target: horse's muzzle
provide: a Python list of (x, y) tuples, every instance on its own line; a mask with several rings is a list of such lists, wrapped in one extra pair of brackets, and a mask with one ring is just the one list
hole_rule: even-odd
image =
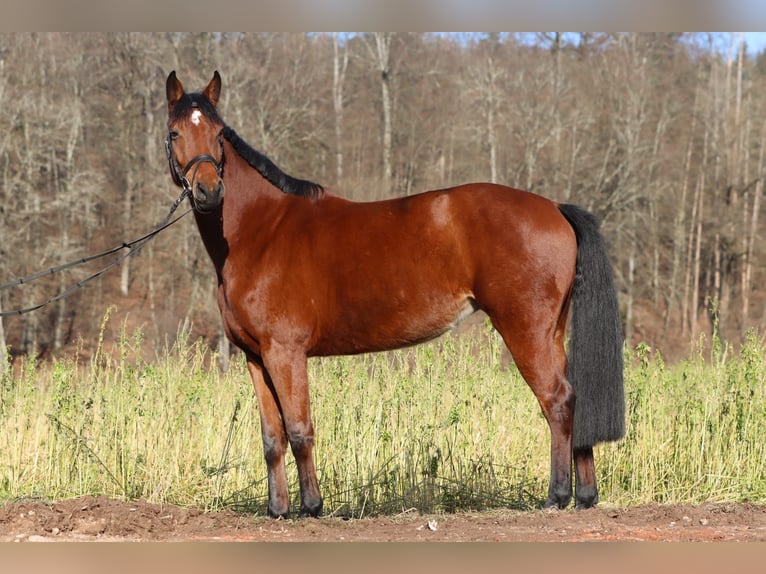
[(197, 182), (193, 191), (193, 206), (196, 211), (201, 214), (208, 214), (217, 209), (220, 205), (222, 201), (224, 193), (224, 186), (223, 182), (220, 178), (213, 189), (201, 182)]

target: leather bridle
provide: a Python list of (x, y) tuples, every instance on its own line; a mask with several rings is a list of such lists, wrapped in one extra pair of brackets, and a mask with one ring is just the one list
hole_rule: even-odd
[[(165, 141), (165, 145), (172, 178), (175, 184), (180, 186), (189, 193), (192, 193), (193, 183), (199, 168), (203, 163), (210, 163), (214, 166), (219, 177), (222, 177), (223, 171), (224, 156), (223, 135), (223, 129), (218, 135), (218, 140), (220, 148), (220, 160), (209, 154), (199, 154), (193, 158), (182, 168), (174, 156), (172, 146), (172, 141), (174, 138), (174, 131), (169, 131)], [(190, 179), (187, 176), (192, 168), (195, 168)]]

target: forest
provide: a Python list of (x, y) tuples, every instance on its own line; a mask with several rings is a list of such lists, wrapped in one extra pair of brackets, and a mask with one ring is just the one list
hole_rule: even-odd
[[(645, 344), (672, 359), (687, 356), (691, 345), (715, 331), (736, 344), (766, 323), (766, 250), (761, 242), (766, 142), (766, 54), (751, 55), (739, 33), (548, 33), (537, 34), (325, 33), (0, 33), (0, 284), (130, 241), (157, 226), (178, 194), (170, 179), (163, 143), (166, 130), (165, 77), (174, 69), (188, 90), (202, 89), (216, 69), (224, 79), (219, 109), (226, 123), (290, 174), (319, 182), (339, 195), (366, 202), (474, 181), (498, 182), (585, 207), (599, 216), (614, 266), (626, 341)], [(0, 317), (0, 371), (19, 355), (46, 358), (75, 352), (88, 357), (104, 337), (119, 339), (121, 331), (140, 331), (147, 347), (162, 350), (184, 331), (228, 357), (215, 302), (215, 277), (191, 216), (159, 235), (137, 255), (67, 297), (32, 313)], [(30, 307), (71, 286), (99, 268), (91, 263), (0, 292), (0, 310)]]

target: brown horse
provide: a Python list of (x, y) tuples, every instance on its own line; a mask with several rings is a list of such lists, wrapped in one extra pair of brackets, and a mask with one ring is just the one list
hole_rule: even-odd
[[(301, 494), (300, 516), (319, 516), (323, 507), (313, 459), (314, 431), (310, 414), (307, 357), (388, 350), (432, 340), (478, 309), (486, 312), (510, 351), (519, 370), (538, 400), (551, 432), (551, 474), (546, 506), (564, 508), (572, 498), (572, 462), (576, 473), (575, 499), (577, 507), (592, 507), (598, 500), (592, 445), (619, 439), (624, 433), (621, 325), (611, 271), (595, 218), (586, 211), (517, 189), (485, 183), (471, 184), (396, 199), (366, 203), (352, 202), (325, 191), (320, 185), (291, 177), (243, 141), (221, 118), (216, 109), (222, 84), (218, 71), (201, 93), (186, 93), (173, 71), (165, 83), (169, 112), (167, 150), (173, 181), (188, 191), (203, 242), (217, 273), (219, 306), (226, 334), (245, 354), (259, 404), (264, 454), (268, 469), (269, 516), (287, 516), (290, 504), (284, 466), (288, 442), (297, 463)], [(565, 351), (565, 334), (571, 301), (573, 318), (569, 360)]]

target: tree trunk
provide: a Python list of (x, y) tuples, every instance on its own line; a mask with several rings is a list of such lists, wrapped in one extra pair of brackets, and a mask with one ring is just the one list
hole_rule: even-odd
[(704, 174), (702, 174), (697, 188), (698, 202), (698, 213), (695, 234), (696, 233), (693, 263), (692, 284), (692, 293), (690, 302), (691, 326), (691, 334), (693, 338), (697, 338), (698, 330), (699, 288), (700, 278), (700, 269), (702, 229), (702, 218), (704, 194)]
[(390, 49), (392, 33), (374, 33), (376, 61), (380, 78), (383, 129), (382, 130), (382, 155), (384, 192), (389, 195), (393, 190), (392, 183), (393, 175), (392, 158), (393, 136), (393, 105), (391, 91)]
[(334, 49), (333, 66), (333, 103), (335, 118), (336, 162), (336, 183), (340, 188), (343, 177), (343, 107), (344, 103), (343, 94), (343, 88), (349, 57), (348, 49), (344, 46), (342, 50), (343, 53), (341, 57), (341, 47), (339, 42), (337, 33), (333, 33), (333, 45)]
[[(8, 370), (9, 360), (7, 349), (7, 343), (5, 335), (3, 316), (0, 316), (0, 380)], [(3, 307), (2, 302), (3, 296), (0, 292), (0, 312), (2, 312)]]
[(634, 237), (631, 241), (628, 263), (627, 292), (625, 307), (625, 340), (632, 346), (632, 341), (634, 325), (634, 315), (633, 311), (634, 305), (635, 264), (636, 254), (636, 240)]
[(679, 277), (681, 271), (682, 259), (685, 244), (690, 244), (685, 241), (686, 231), (686, 219), (688, 190), (691, 173), (693, 145), (696, 126), (699, 97), (701, 82), (698, 81), (693, 102), (691, 120), (685, 155), (679, 206), (674, 222), (673, 256), (664, 322), (664, 337), (668, 335), (673, 304), (677, 297), (680, 298), (681, 308), (680, 324), (682, 335), (686, 334), (687, 323), (686, 318), (686, 293), (681, 297), (677, 294)]
[[(742, 296), (742, 321), (743, 329), (748, 329), (749, 317), (750, 293), (752, 280), (753, 258), (758, 226), (758, 220), (760, 209), (761, 199), (764, 187), (762, 177), (758, 177), (757, 181), (755, 185), (752, 207), (746, 241), (746, 248), (743, 275)], [(766, 120), (762, 126), (760, 142), (760, 153), (758, 163), (758, 174), (763, 173), (766, 168), (764, 164), (764, 153), (766, 146)]]
[(682, 335), (687, 335), (687, 324), (693, 338), (697, 336), (697, 314), (699, 299), (700, 264), (701, 248), (701, 241), (705, 180), (705, 171), (707, 167), (708, 145), (708, 132), (706, 129), (703, 144), (703, 154), (693, 200), (693, 204), (688, 239), (686, 274), (682, 307)]
[[(134, 186), (133, 181), (132, 166), (129, 165), (125, 172), (125, 188), (123, 194), (123, 211), (122, 215), (123, 221), (123, 233), (127, 233), (131, 228), (132, 195)], [(130, 270), (131, 256), (122, 261), (120, 265), (121, 270), (120, 289), (121, 295), (127, 297), (129, 293), (130, 279)]]

